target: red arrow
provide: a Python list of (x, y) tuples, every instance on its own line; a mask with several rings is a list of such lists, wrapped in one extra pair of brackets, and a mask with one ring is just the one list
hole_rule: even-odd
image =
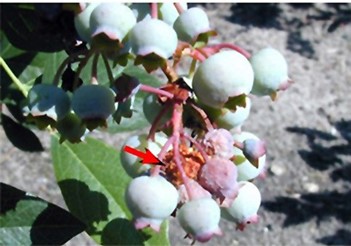
[(157, 157), (153, 155), (153, 153), (146, 148), (145, 149), (146, 152), (144, 154), (143, 152), (133, 148), (129, 146), (125, 146), (123, 150), (126, 152), (136, 156), (142, 159), (140, 162), (143, 164), (163, 165), (164, 165)]

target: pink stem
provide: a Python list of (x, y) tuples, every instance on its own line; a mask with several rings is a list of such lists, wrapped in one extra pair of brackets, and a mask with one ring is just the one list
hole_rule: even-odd
[(213, 127), (209, 119), (208, 118), (207, 114), (204, 111), (204, 110), (196, 106), (195, 104), (191, 103), (190, 105), (200, 114), (204, 121), (206, 126), (207, 130), (213, 130)]
[(171, 105), (170, 103), (167, 103), (162, 109), (156, 117), (153, 122), (149, 133), (147, 138), (153, 140), (154, 140), (154, 136), (156, 131), (159, 124), (159, 122), (162, 118), (163, 114), (164, 115)]
[[(158, 155), (159, 160), (161, 160), (162, 161), (165, 155), (166, 154), (169, 147), (173, 142), (174, 141), (174, 137), (172, 135), (167, 141), (163, 147), (162, 148)], [(151, 172), (151, 176), (155, 176), (159, 174), (161, 167), (162, 166), (158, 165), (152, 169)]]
[(212, 46), (208, 46), (205, 48), (210, 48), (219, 49), (228, 48), (236, 51), (240, 53), (246, 57), (248, 60), (251, 56), (251, 54), (249, 52), (242, 48), (236, 45), (229, 43), (219, 43), (221, 44), (210, 45)]
[(205, 160), (206, 163), (209, 159), (209, 158), (207, 154), (199, 143), (194, 139), (188, 135), (184, 133), (181, 135), (184, 137), (192, 143), (193, 143), (198, 150), (201, 154)]
[(156, 2), (152, 2), (154, 3), (150, 3), (150, 7), (151, 17), (154, 19), (158, 19), (158, 3)]
[(182, 105), (180, 104), (175, 104), (174, 106), (172, 119), (173, 127), (173, 153), (174, 153), (173, 157), (176, 165), (181, 175), (181, 177), (187, 192), (190, 199), (193, 197), (189, 181), (189, 179), (182, 165), (181, 161), (179, 148), (182, 119)]
[(198, 50), (196, 49), (190, 52), (190, 56), (194, 59), (198, 60), (198, 61), (202, 62), (208, 58)]
[(91, 76), (91, 84), (98, 84), (98, 80), (97, 76), (98, 72), (97, 69), (98, 71), (98, 60), (100, 53), (96, 53), (93, 59), (92, 65)]
[(236, 141), (235, 141), (233, 145), (234, 146), (240, 149), (241, 151), (244, 147), (243, 143)]
[(174, 5), (179, 15), (184, 11), (183, 7), (181, 6), (179, 2), (175, 3), (174, 4)]
[(154, 87), (143, 84), (141, 84), (140, 89), (141, 90), (145, 92), (147, 92), (155, 94), (162, 96), (164, 96), (171, 99), (175, 96), (172, 93), (162, 90), (158, 88), (154, 88)]

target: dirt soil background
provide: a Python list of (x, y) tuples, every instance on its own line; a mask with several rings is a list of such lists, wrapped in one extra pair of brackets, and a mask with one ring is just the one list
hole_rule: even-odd
[[(268, 167), (266, 179), (255, 181), (261, 191), (263, 199), (262, 207), (259, 211), (260, 221), (258, 225), (251, 225), (243, 232), (237, 231), (232, 223), (220, 222), (225, 236), (215, 238), (205, 245), (351, 245), (351, 68), (351, 4), (286, 4), (214, 4), (209, 3), (199, 5), (207, 11), (212, 25), (219, 33), (219, 40), (234, 43), (252, 52), (268, 46), (274, 47), (283, 53), (289, 63), (289, 75), (296, 82), (287, 91), (280, 94), (277, 101), (273, 102), (268, 98), (255, 98), (250, 116), (243, 129), (255, 133), (268, 142)], [(1, 128), (0, 133), (1, 166), (0, 181), (30, 192), (65, 208), (63, 199), (54, 178), (49, 148), (49, 135), (38, 132), (47, 150), (39, 154), (23, 153), (12, 146)], [(177, 225), (176, 221), (172, 220), (170, 234), (172, 245), (189, 245), (191, 241), (183, 238), (185, 234)], [(83, 233), (69, 241), (66, 245), (95, 245), (87, 235)], [(103, 139), (118, 147), (126, 136), (111, 136), (101, 133), (96, 136)]]

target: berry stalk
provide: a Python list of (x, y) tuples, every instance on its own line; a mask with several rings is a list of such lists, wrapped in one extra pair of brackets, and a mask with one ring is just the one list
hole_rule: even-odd
[(154, 19), (158, 19), (158, 3), (156, 2), (152, 2), (154, 3), (150, 3), (150, 7), (151, 17)]
[(184, 169), (181, 162), (181, 158), (179, 148), (180, 138), (180, 134), (182, 126), (182, 116), (183, 108), (181, 104), (177, 103), (174, 104), (172, 120), (173, 128), (173, 135), (172, 133), (173, 139), (173, 157), (178, 170), (181, 175), (181, 178), (187, 191), (190, 201), (192, 197), (193, 197), (191, 187), (189, 182), (189, 178), (188, 178)]

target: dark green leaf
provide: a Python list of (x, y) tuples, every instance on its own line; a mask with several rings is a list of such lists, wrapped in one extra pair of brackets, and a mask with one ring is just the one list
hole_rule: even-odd
[(44, 150), (40, 142), (40, 141), (34, 133), (29, 129), (17, 123), (9, 117), (3, 114), (1, 114), (1, 120), (5, 133), (7, 137), (14, 146), (24, 151), (28, 151), (33, 152), (38, 151), (42, 151)]
[(141, 97), (135, 97), (132, 112), (133, 110), (133, 114), (131, 118), (122, 118), (120, 124), (117, 124), (113, 119), (109, 119), (109, 132), (111, 133), (126, 132), (144, 128), (150, 124), (146, 119), (144, 114), (143, 111), (142, 104), (143, 106), (143, 98)]
[(19, 4), (1, 4), (1, 18), (2, 28), (11, 43), (17, 48), (30, 51), (56, 52), (60, 51), (73, 45), (75, 41), (76, 32), (75, 34), (73, 19), (74, 17), (73, 13), (66, 11), (62, 11), (58, 17), (50, 20), (41, 15), (34, 7), (26, 6)]
[(63, 244), (73, 237), (80, 233), (84, 230), (84, 225), (68, 212), (59, 207), (45, 201), (37, 197), (31, 195), (23, 191), (6, 184), (0, 183), (1, 204), (0, 209), (0, 245), (54, 245)]
[(0, 54), (3, 59), (8, 59), (16, 56), (21, 54), (25, 52), (26, 51), (15, 48), (13, 45), (11, 45), (6, 36), (6, 34), (5, 36), (2, 30), (0, 32), (0, 45), (1, 49), (0, 50)]
[[(149, 122), (147, 121), (143, 112), (143, 107), (142, 107), (144, 99), (147, 94), (141, 91), (136, 94), (135, 98), (132, 110), (133, 110), (133, 114), (131, 118), (122, 118), (120, 124), (110, 121), (109, 124), (109, 131), (112, 133), (132, 131), (143, 128), (149, 125)], [(123, 70), (123, 74), (125, 74), (129, 76), (134, 77), (139, 80), (140, 83), (156, 87), (159, 87), (162, 83), (158, 78), (148, 73), (143, 69), (139, 67), (133, 65), (129, 65)]]
[(71, 212), (85, 223), (87, 227), (87, 231), (90, 235), (98, 244), (129, 245), (134, 244), (139, 245), (143, 244), (148, 245), (168, 245), (168, 224), (165, 222), (160, 233), (153, 233), (147, 230), (143, 232), (136, 231), (130, 221), (131, 215), (124, 201), (124, 193), (130, 179), (122, 168), (120, 161), (119, 152), (115, 149), (97, 140), (87, 138), (86, 143), (72, 144), (65, 142), (60, 145), (58, 139), (55, 135), (52, 139), (52, 154), (55, 172), (59, 185), (67, 205)]
[(235, 111), (237, 106), (242, 107), (246, 107), (246, 95), (244, 94), (242, 94), (234, 97), (230, 97), (224, 106), (225, 107), (227, 108)]

